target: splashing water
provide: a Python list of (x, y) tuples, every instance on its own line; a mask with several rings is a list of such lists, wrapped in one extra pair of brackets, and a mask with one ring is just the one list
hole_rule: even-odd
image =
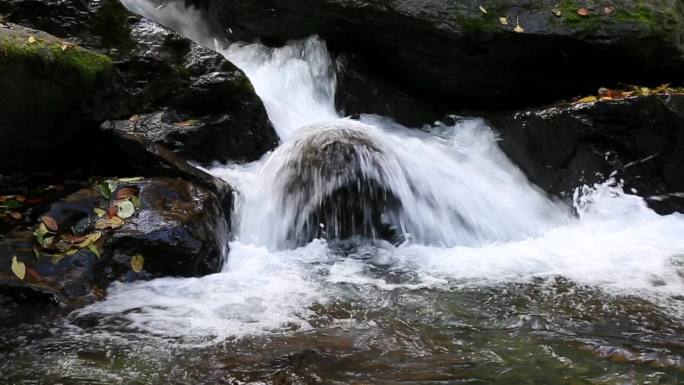
[[(236, 44), (216, 49), (245, 71), (265, 105), (283, 143), (279, 148), (254, 164), (219, 166), (209, 171), (231, 182), (239, 192), (234, 221), (236, 241), (222, 273), (198, 279), (165, 279), (111, 287), (107, 300), (80, 312), (124, 316), (134, 328), (169, 336), (210, 336), (219, 341), (227, 338), (314, 328), (314, 308), (362, 290), (368, 305), (383, 292), (398, 290), (459, 290), (464, 287), (490, 287), (560, 277), (615, 295), (632, 295), (652, 301), (680, 319), (684, 316), (681, 301), (673, 300), (684, 292), (684, 217), (679, 214), (660, 216), (650, 210), (640, 198), (623, 193), (620, 188), (608, 183), (578, 190), (574, 200), (578, 218), (569, 216), (569, 208), (553, 201), (529, 183), (497, 147), (495, 133), (481, 119), (464, 119), (454, 126), (428, 132), (409, 130), (378, 116), (363, 116), (360, 121), (341, 119), (334, 109), (335, 78), (331, 59), (322, 40), (313, 38), (273, 49), (256, 44)], [(312, 238), (322, 216), (332, 216), (334, 221), (323, 223), (325, 232), (344, 214), (344, 207), (325, 212), (326, 204), (343, 187), (351, 185), (359, 198), (362, 216), (359, 231), (382, 224), (391, 227), (407, 242), (397, 247), (380, 241), (347, 250)], [(170, 26), (180, 15), (160, 10), (141, 1), (125, 0), (129, 7)], [(207, 43), (186, 15), (175, 23), (186, 36)], [(340, 159), (328, 156), (341, 151), (346, 155)], [(365, 187), (376, 192), (364, 199)], [(382, 201), (379, 215), (370, 212)]]

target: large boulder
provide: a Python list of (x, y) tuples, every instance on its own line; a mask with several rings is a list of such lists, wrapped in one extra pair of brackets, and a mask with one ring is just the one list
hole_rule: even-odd
[(95, 126), (116, 108), (110, 103), (114, 72), (112, 61), (106, 56), (84, 49), (45, 33), (11, 24), (0, 24), (0, 87), (3, 103), (0, 113), (0, 174), (57, 166), (64, 166), (77, 161), (86, 137), (80, 136), (82, 127)]
[(500, 145), (509, 157), (518, 164), (532, 182), (554, 195), (571, 196), (574, 189), (580, 186), (603, 182), (612, 176), (617, 180), (624, 180), (626, 191), (636, 193), (646, 198), (650, 205), (661, 213), (684, 210), (684, 95), (673, 95), (663, 94), (587, 103), (564, 104), (551, 107), (522, 110), (514, 113), (490, 116), (489, 120), (500, 133), (502, 139)]
[(333, 51), (359, 53), (375, 71), (431, 99), (445, 100), (449, 108), (504, 106), (522, 106), (546, 103), (560, 97), (586, 93), (602, 84), (611, 84), (619, 81), (643, 84), (659, 81), (680, 80), (684, 64), (682, 41), (684, 30), (684, 13), (681, 0), (636, 1), (632, 0), (593, 1), (522, 0), (486, 1), (419, 0), (409, 1), (366, 0), (360, 1), (338, 0), (186, 0), (187, 4), (198, 6), (205, 13), (216, 33), (222, 33), (232, 41), (259, 38), (268, 43), (281, 44), (287, 40), (317, 34), (326, 40)]
[[(127, 172), (108, 161), (112, 157), (107, 138), (99, 138), (97, 128), (104, 120), (127, 119), (135, 115), (173, 108), (187, 120), (213, 122), (196, 127), (195, 133), (207, 128), (206, 138), (222, 128), (222, 134), (215, 138), (215, 151), (202, 152), (199, 161), (226, 160), (235, 155), (237, 160), (254, 160), (277, 144), (277, 137), (268, 119), (264, 106), (255, 93), (249, 80), (241, 71), (215, 52), (202, 47), (164, 27), (131, 13), (117, 0), (10, 0), (0, 2), (0, 13), (4, 20), (43, 30), (60, 38), (49, 38), (59, 47), (64, 43), (68, 44), (68, 50), (52, 50), (50, 58), (87, 53), (72, 43), (77, 43), (97, 53), (94, 57), (106, 60), (110, 74), (108, 83), (98, 82), (94, 96), (89, 85), (69, 74), (61, 74), (49, 61), (39, 68), (7, 59), (5, 55), (0, 55), (0, 65), (4, 62), (9, 69), (2, 73), (3, 94), (13, 101), (17, 113), (4, 109), (0, 111), (0, 123), (5, 116), (14, 121), (21, 121), (34, 130), (50, 135), (2, 135), (2, 139), (15, 145), (16, 151), (3, 153), (9, 160), (14, 152), (23, 156), (14, 162), (1, 162), (0, 173), (28, 171), (36, 168), (62, 171), (64, 164), (98, 164), (97, 170), (84, 170), (88, 173), (123, 174)], [(235, 143), (256, 136), (260, 142), (252, 145), (253, 153), (222, 153)], [(34, 30), (18, 37), (20, 43), (28, 47), (26, 35), (47, 36)], [(46, 159), (65, 159), (64, 163), (48, 161)], [(37, 108), (46, 109), (48, 113), (35, 113)], [(82, 105), (91, 109), (83, 111), (76, 108)], [(44, 80), (57, 81), (57, 87)], [(190, 142), (187, 146), (194, 151), (194, 145)], [(2, 130), (11, 130), (4, 124)], [(64, 148), (65, 143), (74, 145)]]
[(161, 178), (106, 179), (74, 193), (52, 205), (32, 232), (15, 232), (0, 238), (0, 292), (22, 301), (34, 303), (38, 301), (75, 305), (102, 298), (109, 283), (115, 280), (129, 281), (167, 276), (188, 277), (205, 275), (219, 271), (226, 254), (228, 230), (224, 212), (216, 195), (210, 191), (179, 179)]

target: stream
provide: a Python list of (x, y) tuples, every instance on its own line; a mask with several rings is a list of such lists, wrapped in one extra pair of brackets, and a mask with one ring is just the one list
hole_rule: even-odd
[[(10, 384), (529, 384), (682, 384), (684, 375), (684, 215), (659, 216), (641, 198), (623, 191), (618, 180), (576, 190), (572, 203), (555, 200), (530, 183), (497, 146), (497, 132), (479, 117), (454, 117), (455, 123), (406, 128), (382, 116), (343, 117), (335, 108), (335, 65), (323, 40), (313, 37), (277, 48), (241, 43), (223, 46), (207, 38), (193, 14), (170, 5), (161, 8), (142, 0), (125, 0), (128, 7), (218, 51), (247, 74), (264, 103), (282, 144), (255, 163), (218, 165), (206, 170), (232, 184), (237, 190), (230, 251), (221, 273), (199, 278), (167, 278), (144, 282), (113, 284), (106, 299), (64, 317), (17, 315), (15, 324), (0, 327), (0, 382)], [(355, 199), (340, 201), (340, 191)]]

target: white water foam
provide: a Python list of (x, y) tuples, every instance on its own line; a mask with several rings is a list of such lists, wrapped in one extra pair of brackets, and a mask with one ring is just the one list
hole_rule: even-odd
[[(456, 290), (463, 286), (493, 286), (559, 276), (615, 294), (637, 295), (672, 309), (678, 317), (683, 317), (681, 301), (671, 300), (684, 292), (684, 215), (660, 216), (648, 209), (641, 198), (622, 192), (620, 187), (610, 183), (580, 189), (574, 197), (578, 218), (568, 218), (564, 211), (529, 184), (496, 146), (494, 133), (480, 120), (472, 119), (440, 130), (441, 137), (411, 132), (379, 117), (368, 116), (350, 126), (362, 131), (389, 154), (386, 182), (401, 195), (406, 232), (416, 234), (412, 242), (396, 247), (379, 241), (366, 258), (347, 258), (319, 240), (297, 249), (281, 249), (279, 241), (295, 213), (289, 213), (288, 199), (278, 187), (283, 165), (298, 151), (298, 140), (312, 134), (312, 128), (299, 132), (296, 126), (338, 120), (330, 108), (335, 89), (320, 84), (331, 84), (332, 75), (322, 70), (331, 59), (311, 56), (321, 54), (321, 40), (311, 40), (265, 53), (263, 46), (232, 46), (225, 55), (239, 58), (267, 105), (270, 116), (285, 143), (279, 149), (255, 164), (218, 167), (211, 172), (229, 180), (240, 192), (236, 215), (237, 240), (232, 243), (228, 262), (221, 273), (197, 279), (164, 279), (127, 285), (117, 284), (110, 289), (107, 300), (80, 311), (124, 315), (135, 327), (166, 336), (214, 336), (217, 340), (310, 327), (311, 306), (325, 303), (331, 298), (343, 297), (354, 286), (379, 291), (424, 288)], [(402, 283), (368, 272), (378, 265), (411, 273), (412, 279)], [(476, 229), (474, 238), (464, 237), (458, 223), (449, 220), (452, 212), (472, 219)], [(399, 185), (410, 180), (416, 188), (407, 190)]]

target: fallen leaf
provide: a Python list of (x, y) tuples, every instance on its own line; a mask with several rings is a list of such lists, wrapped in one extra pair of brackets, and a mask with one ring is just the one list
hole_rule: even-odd
[(63, 52), (72, 47), (71, 46), (71, 45), (67, 43), (63, 42), (62, 42), (60, 46), (60, 47)]
[[(17, 195), (13, 197), (16, 201), (24, 203), (27, 199), (25, 196), (21, 195)], [(668, 85), (669, 87), (669, 84)]]
[(141, 254), (136, 254), (131, 258), (130, 263), (131, 268), (135, 273), (139, 273), (143, 270), (144, 262), (144, 258)]
[(482, 13), (487, 14), (488, 12), (483, 6), (479, 6), (479, 10), (480, 9)]
[(524, 30), (518, 23), (514, 29), (515, 32), (519, 33), (523, 33), (524, 31)]
[(36, 229), (33, 234), (36, 238), (37, 242), (41, 245), (43, 244), (45, 235), (49, 232), (45, 225), (41, 222)]
[(20, 220), (22, 217), (21, 213), (14, 211), (13, 211), (9, 213), (9, 216), (16, 220)]
[(129, 121), (134, 122), (140, 119), (140, 116), (136, 114), (136, 115), (131, 116), (129, 119)]
[(33, 44), (36, 43), (36, 38), (33, 36), (29, 36), (27, 40), (29, 44)]
[(114, 206), (109, 207), (108, 212), (108, 216), (111, 218), (117, 216), (118, 212), (118, 206), (114, 205)]
[(508, 21), (507, 17), (501, 17), (499, 18), (500, 24), (504, 25), (508, 25), (509, 24)]
[(44, 248), (48, 248), (52, 246), (54, 242), (54, 237), (46, 237), (42, 240), (41, 245)]
[[(119, 182), (116, 180), (108, 180), (107, 182), (110, 193), (113, 193), (117, 189)], [(111, 194), (110, 195), (111, 197)]]
[(144, 179), (143, 177), (132, 177), (128, 178), (119, 178), (119, 181), (123, 183), (131, 183), (140, 181)]
[(175, 123), (176, 126), (183, 127), (188, 127), (192, 126), (198, 122), (196, 119), (192, 119), (184, 121)]
[(122, 200), (123, 199), (128, 199), (138, 194), (136, 193), (138, 192), (136, 188), (128, 187), (118, 189), (115, 195), (116, 199)]
[(594, 96), (588, 96), (578, 100), (577, 103), (592, 103), (597, 101), (598, 99)]
[(95, 254), (99, 259), (101, 255), (101, 252), (97, 246), (98, 245), (93, 244), (89, 244), (91, 245), (88, 245), (88, 250)]
[(50, 216), (45, 215), (41, 219), (42, 222), (50, 231), (55, 232), (58, 230), (58, 225), (55, 219)]
[(589, 15), (589, 10), (586, 8), (580, 8), (577, 10), (577, 14), (580, 16), (585, 17)]
[(80, 248), (84, 248), (88, 247), (93, 244), (102, 237), (102, 233), (98, 231), (88, 235), (85, 238), (82, 242), (76, 245), (76, 246)]
[(111, 227), (115, 229), (120, 227), (123, 226), (124, 222), (123, 221), (120, 217), (116, 216), (109, 219), (109, 220)]
[(101, 218), (102, 217), (107, 213), (106, 211), (100, 208), (94, 208), (94, 211), (97, 216)]
[(96, 224), (96, 229), (101, 230), (103, 230), (109, 228), (115, 229), (120, 227), (124, 224), (122, 219), (117, 216), (113, 216), (115, 217), (107, 218), (103, 218), (99, 220)]
[(104, 198), (109, 199), (111, 198), (112, 191), (110, 189), (108, 184), (104, 182), (100, 182), (96, 187)]
[(20, 279), (23, 280), (25, 276), (26, 272), (26, 267), (24, 263), (18, 260), (16, 256), (13, 256), (13, 258), (11, 264), (11, 269), (14, 274)]
[(139, 198), (140, 197), (134, 196), (132, 198), (131, 196), (131, 201), (136, 209), (139, 209), (141, 206), (141, 202)]
[(118, 216), (123, 219), (129, 218), (130, 217), (134, 214), (135, 210), (135, 208), (132, 202), (128, 200), (125, 200), (118, 203)]
[(561, 17), (562, 16), (562, 12), (558, 5), (552, 9), (552, 11), (553, 15), (557, 17)]
[(613, 12), (615, 8), (612, 6), (607, 6), (605, 7), (604, 8), (604, 13), (607, 15), (612, 14), (612, 12)]

